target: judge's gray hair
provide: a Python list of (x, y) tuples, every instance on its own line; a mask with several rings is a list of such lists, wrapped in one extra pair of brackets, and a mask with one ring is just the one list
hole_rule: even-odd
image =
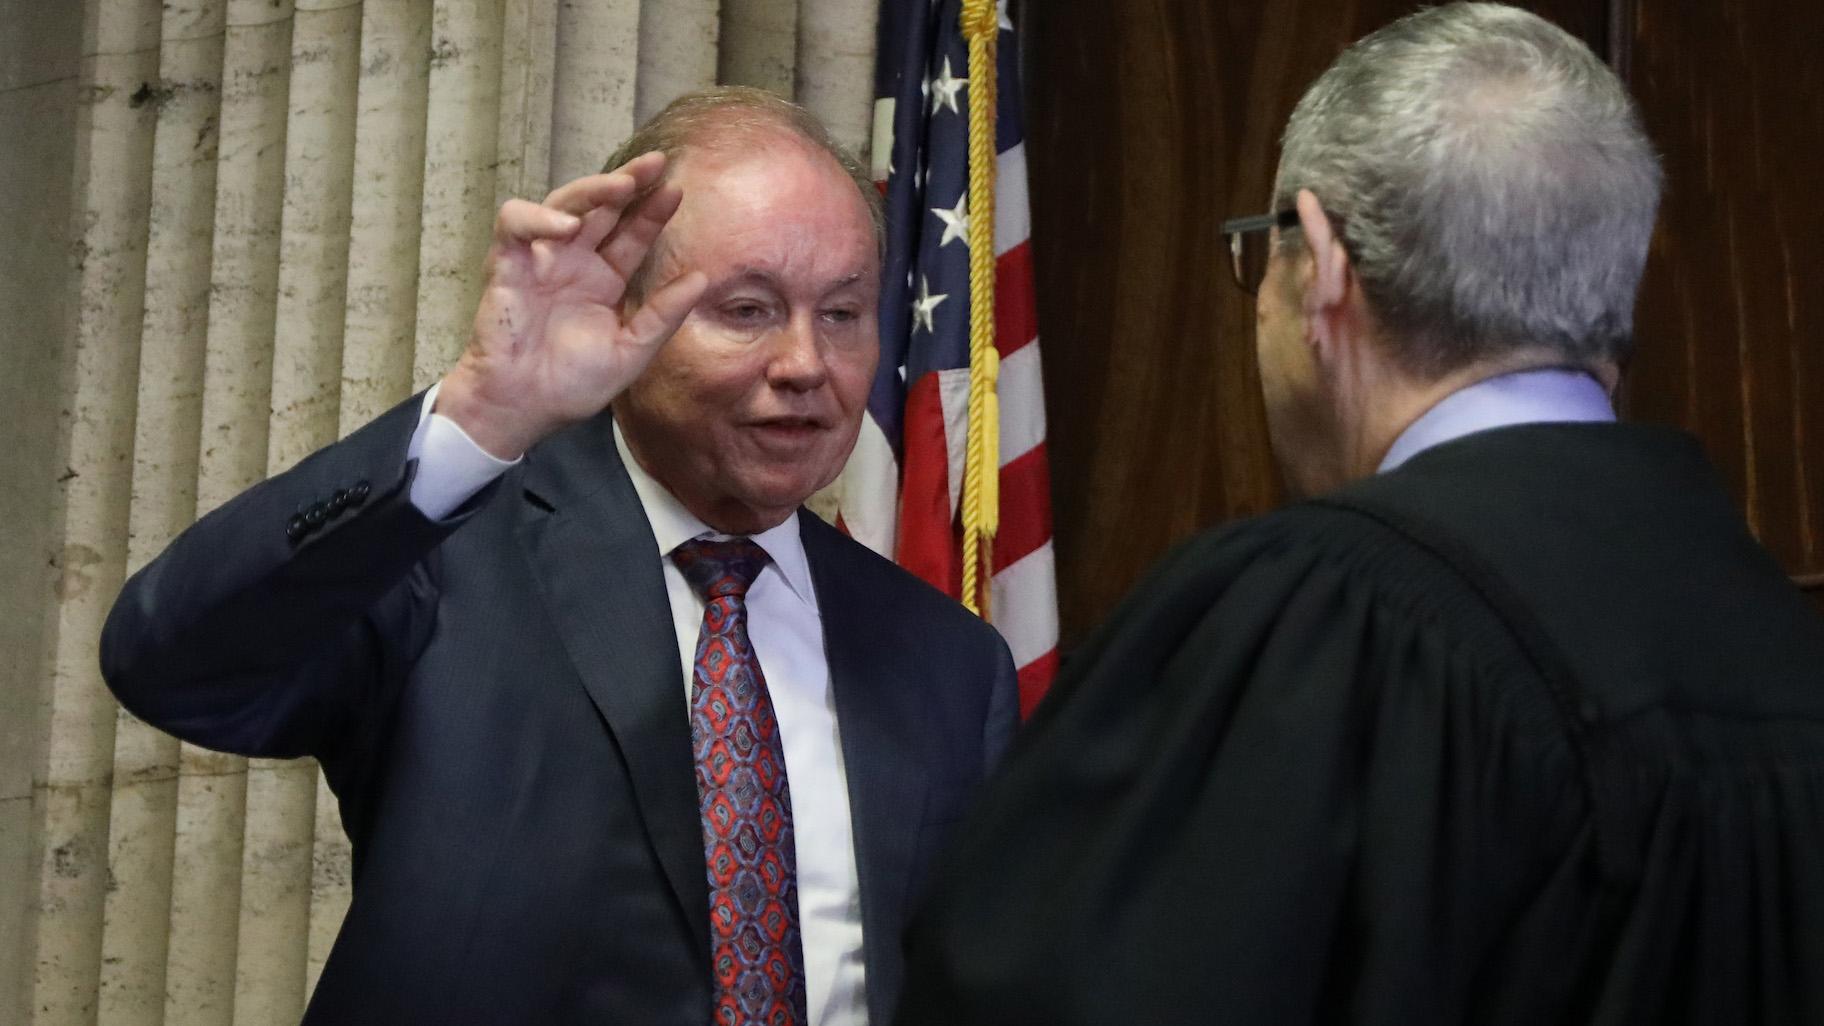
[[(1631, 346), (1633, 308), (1660, 195), (1661, 169), (1631, 100), (1617, 77), (1576, 38), (1531, 13), (1493, 3), (1455, 3), (1406, 16), (1352, 45), (1303, 96), (1287, 124), (1275, 189), (1275, 210), (1293, 206), (1299, 189), (1311, 189), (1330, 214), (1394, 355), (1411, 371), (1430, 377), (1522, 350), (1545, 349), (1578, 364), (1624, 359)], [(1283, 242), (1295, 253), (1302, 236), (1293, 230)]]

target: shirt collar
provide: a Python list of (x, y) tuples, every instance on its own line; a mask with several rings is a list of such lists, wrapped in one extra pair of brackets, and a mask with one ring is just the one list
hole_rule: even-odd
[(1429, 448), (1480, 431), (1521, 424), (1549, 422), (1611, 422), (1617, 419), (1604, 386), (1591, 375), (1577, 370), (1552, 368), (1519, 371), (1485, 379), (1448, 395), (1411, 424), (1396, 439), (1379, 466), (1378, 473), (1392, 470)]
[[(613, 429), (616, 447), (653, 531), (659, 556), (664, 560), (680, 544), (701, 537), (722, 540), (731, 537), (708, 526), (693, 514), (667, 489), (641, 467), (629, 450), (617, 420)], [(800, 533), (798, 515), (794, 513), (779, 525), (752, 536), (752, 540), (764, 549), (794, 595), (810, 609), (816, 609), (808, 562)]]

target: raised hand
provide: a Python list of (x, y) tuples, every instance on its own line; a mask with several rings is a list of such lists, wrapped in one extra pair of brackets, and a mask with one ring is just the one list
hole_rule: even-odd
[(706, 280), (696, 271), (681, 274), (645, 295), (636, 312), (623, 319), (620, 304), (628, 282), (683, 199), (679, 188), (669, 184), (647, 191), (663, 172), (666, 157), (656, 151), (638, 157), (612, 172), (584, 177), (560, 187), (539, 204), (512, 199), (500, 207), (486, 264), (487, 276), (470, 343), (455, 368), (444, 377), (435, 410), (453, 419), (482, 447), (500, 458), (514, 458), (551, 432), (597, 414), (641, 373), (661, 344), (670, 337), (700, 297)]

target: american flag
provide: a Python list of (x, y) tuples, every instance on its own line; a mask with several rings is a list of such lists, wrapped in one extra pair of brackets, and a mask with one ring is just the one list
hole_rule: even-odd
[[(961, 0), (883, 0), (880, 19), (872, 157), (874, 177), (884, 190), (888, 220), (888, 248), (881, 305), (881, 359), (860, 440), (836, 492), (839, 522), (854, 536), (950, 594), (960, 597), (962, 555), (959, 523), (969, 391), (968, 138), (968, 54), (959, 23)], [(1010, 646), (1018, 670), (1022, 713), (1029, 712), (1056, 674), (1058, 632), (1042, 383), (1034, 297), (1016, 36), (1002, 0), (999, 13), (994, 246), (996, 252), (995, 341), (1000, 357), (1000, 529), (993, 543), (990, 615)]]

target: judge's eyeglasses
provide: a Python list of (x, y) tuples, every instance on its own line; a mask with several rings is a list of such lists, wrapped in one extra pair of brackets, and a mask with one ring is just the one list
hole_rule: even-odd
[(1229, 247), (1231, 270), (1235, 283), (1250, 295), (1257, 293), (1266, 272), (1270, 255), (1271, 229), (1278, 228), (1282, 231), (1296, 226), (1300, 221), (1296, 209), (1287, 208), (1276, 213), (1231, 219), (1222, 223), (1220, 229)]

